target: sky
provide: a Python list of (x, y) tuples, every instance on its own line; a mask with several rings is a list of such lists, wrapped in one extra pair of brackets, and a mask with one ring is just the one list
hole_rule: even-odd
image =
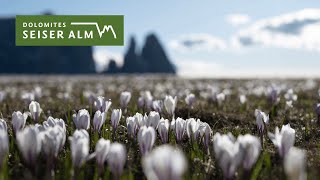
[(226, 1), (211, 0), (193, 1), (189, 0), (181, 1), (164, 0), (160, 1), (141, 0), (137, 1), (121, 0), (92, 0), (88, 1), (82, 0), (60, 0), (50, 1), (28, 0), (2, 0), (0, 8), (0, 16), (8, 16), (45, 13), (49, 11), (55, 14), (64, 15), (108, 15), (117, 14), (125, 16), (125, 46), (112, 47), (102, 46), (94, 48), (94, 57), (97, 64), (97, 70), (101, 70), (108, 64), (107, 57), (116, 59), (119, 66), (123, 64), (123, 54), (125, 53), (130, 36), (134, 36), (137, 40), (139, 48), (143, 45), (145, 36), (152, 32), (157, 34), (169, 57), (176, 67), (180, 76), (185, 77), (320, 77), (320, 0), (264, 0), (254, 1), (250, 0)]

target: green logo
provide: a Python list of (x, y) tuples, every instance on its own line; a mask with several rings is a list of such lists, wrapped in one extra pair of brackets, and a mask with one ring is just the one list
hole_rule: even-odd
[(101, 45), (106, 46), (120, 46), (124, 44), (124, 15), (66, 15), (68, 16), (62, 15), (16, 15), (16, 46), (93, 46), (97, 46)]

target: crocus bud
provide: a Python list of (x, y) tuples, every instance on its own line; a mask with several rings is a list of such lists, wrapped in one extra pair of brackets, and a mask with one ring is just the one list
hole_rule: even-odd
[(153, 150), (153, 151), (144, 157), (143, 156), (142, 165), (144, 173), (149, 180), (157, 179), (158, 180), (176, 180), (183, 179), (183, 175), (187, 169), (187, 162), (185, 157), (182, 151), (173, 147), (169, 145), (161, 145)]
[(120, 179), (120, 177), (123, 171), (124, 166), (126, 162), (126, 150), (125, 146), (119, 143), (116, 142), (111, 144), (110, 149), (108, 155), (108, 159), (107, 159), (110, 170), (114, 176), (114, 179)]
[(66, 134), (64, 130), (61, 126), (57, 125), (53, 126), (55, 127), (49, 127), (44, 131), (38, 133), (38, 137), (41, 143), (42, 151), (46, 156), (47, 156), (48, 160), (52, 160), (52, 158), (57, 158), (59, 152), (63, 147), (65, 143), (66, 138)]
[(138, 100), (138, 106), (139, 108), (143, 108), (144, 106), (144, 98), (143, 97), (139, 97)]
[(137, 118), (131, 117), (127, 117), (126, 121), (127, 127), (128, 135), (133, 138), (135, 137), (138, 129), (138, 123), (136, 119)]
[(106, 101), (104, 97), (100, 96), (98, 96), (95, 100), (94, 105), (96, 110), (99, 110), (101, 112), (107, 112), (110, 107), (112, 103), (111, 100), (107, 101)]
[(188, 108), (193, 108), (193, 106), (195, 102), (196, 99), (194, 94), (190, 93), (192, 94), (188, 94), (185, 99), (186, 104), (190, 107)]
[(146, 123), (147, 128), (148, 127), (151, 126), (155, 129), (157, 129), (158, 124), (160, 120), (160, 116), (158, 112), (154, 111), (151, 111), (148, 116)]
[(98, 165), (99, 173), (101, 175), (102, 175), (104, 168), (104, 164), (107, 160), (107, 156), (109, 152), (111, 144), (110, 140), (105, 140), (104, 138), (100, 138), (102, 139), (99, 139), (96, 145), (95, 149), (96, 157), (96, 161)]
[(98, 110), (97, 112), (96, 110), (96, 112), (93, 119), (93, 130), (96, 132), (100, 132), (101, 128), (105, 122), (106, 120), (106, 112), (102, 112)]
[(152, 106), (154, 111), (161, 113), (163, 108), (163, 102), (160, 100), (155, 100), (154, 102), (153, 100)]
[(0, 120), (0, 129), (1, 129), (7, 132), (7, 131), (8, 127), (7, 129), (7, 124), (5, 120), (1, 119)]
[(174, 116), (174, 114), (177, 102), (177, 98), (175, 95), (174, 99), (172, 96), (166, 96), (164, 101), (164, 105), (166, 110), (168, 114)]
[(269, 123), (269, 114), (268, 116), (263, 112), (260, 110), (257, 109), (255, 110), (256, 122), (259, 133), (263, 133), (266, 128), (265, 125)]
[(245, 95), (240, 95), (239, 98), (241, 104), (245, 104), (247, 101), (247, 99)]
[(23, 114), (19, 111), (15, 112), (12, 115), (12, 124), (14, 132), (16, 132), (24, 128), (24, 127), (26, 123), (27, 117), (28, 119), (28, 113), (23, 113)]
[(307, 179), (306, 166), (306, 152), (303, 150), (299, 149), (295, 147), (291, 147), (284, 159), (284, 169), (287, 176), (287, 179), (292, 180), (305, 180)]
[(138, 133), (138, 140), (141, 154), (144, 155), (148, 153), (152, 148), (155, 142), (156, 135), (155, 130), (154, 128), (150, 126), (151, 127), (142, 126), (144, 127), (141, 127)]
[(229, 179), (233, 178), (238, 167), (241, 163), (242, 155), (240, 149), (239, 144), (231, 133), (222, 135), (219, 134), (221, 133), (216, 133), (213, 138), (214, 142), (214, 148), (215, 156), (218, 160), (218, 164), (222, 169), (225, 179)]
[(153, 101), (153, 97), (150, 91), (144, 91), (141, 93), (144, 100), (144, 104), (147, 109), (147, 110), (151, 110)]
[(31, 114), (32, 119), (36, 122), (38, 122), (40, 115), (42, 111), (42, 110), (39, 103), (35, 101), (32, 101), (29, 106), (29, 110)]
[(168, 138), (169, 128), (170, 124), (168, 119), (165, 119), (161, 118), (160, 122), (159, 120), (158, 128), (158, 132), (160, 136), (161, 140), (163, 144), (166, 143), (168, 143)]
[(279, 155), (283, 158), (294, 144), (295, 142), (295, 130), (290, 127), (290, 124), (286, 124), (288, 125), (283, 125), (280, 132), (278, 127), (276, 127), (275, 132), (275, 134), (269, 132), (268, 135), (271, 140), (273, 143), (278, 149)]
[(237, 140), (239, 142), (241, 149), (243, 152), (243, 167), (246, 171), (250, 171), (253, 166), (256, 162), (260, 154), (261, 149), (261, 145), (260, 140), (256, 137), (249, 134), (245, 134), (247, 135), (240, 135)]
[(202, 139), (203, 144), (207, 150), (209, 148), (209, 144), (211, 139), (212, 133), (212, 131), (209, 125), (210, 124), (205, 123), (201, 123), (199, 130), (201, 139)]
[(0, 103), (3, 102), (3, 101), (6, 97), (7, 93), (4, 91), (0, 91)]
[(198, 137), (200, 132), (199, 133), (199, 128), (201, 123), (199, 119), (197, 121), (193, 118), (191, 118), (186, 120), (186, 128), (188, 137), (190, 140), (197, 141)]
[(7, 131), (3, 130), (5, 129), (0, 129), (0, 143), (1, 141), (0, 146), (0, 169), (2, 168), (4, 161), (5, 160), (7, 155), (9, 152), (9, 144)]
[(320, 104), (319, 102), (316, 106), (315, 111), (318, 117), (320, 117)]
[(114, 132), (117, 128), (119, 124), (122, 114), (122, 110), (120, 109), (113, 109), (111, 116), (111, 124), (114, 130)]
[(75, 125), (77, 129), (84, 129), (88, 130), (90, 126), (90, 117), (89, 113), (86, 109), (82, 109), (80, 110), (79, 110), (77, 114), (73, 114), (73, 120)]
[(131, 92), (125, 91), (126, 92), (122, 92), (120, 96), (120, 104), (123, 109), (127, 108), (127, 106), (131, 98)]
[(175, 130), (174, 130), (175, 132), (176, 140), (178, 143), (182, 142), (184, 135), (184, 134), (186, 130), (186, 125), (187, 125), (185, 120), (181, 118), (177, 118), (175, 121)]
[(87, 98), (90, 105), (92, 105), (94, 102), (96, 98), (96, 95), (91, 91), (87, 91), (89, 90), (83, 92), (83, 96)]
[(278, 90), (273, 88), (270, 93), (269, 95), (269, 99), (272, 105), (275, 105), (279, 103), (280, 99), (278, 96), (279, 92)]
[(74, 131), (73, 136), (69, 137), (69, 139), (71, 147), (71, 151), (73, 167), (78, 168), (80, 168), (86, 161), (89, 154), (89, 135), (86, 130), (82, 129), (78, 130), (75, 130), (75, 133)]
[(37, 157), (41, 150), (41, 142), (39, 138), (38, 137), (38, 132), (37, 128), (34, 127), (36, 126), (28, 126), (22, 130), (17, 132), (16, 135), (17, 145), (26, 163), (31, 166), (35, 166), (36, 164)]

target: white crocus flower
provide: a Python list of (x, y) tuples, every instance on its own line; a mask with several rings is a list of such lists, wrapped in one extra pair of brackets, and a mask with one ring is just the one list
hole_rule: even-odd
[(182, 151), (173, 147), (169, 145), (162, 145), (156, 148), (150, 153), (143, 158), (142, 163), (143, 170), (148, 180), (176, 180), (183, 179), (183, 175), (187, 169), (187, 162), (185, 157)]
[(113, 130), (114, 132), (117, 128), (119, 124), (122, 114), (122, 110), (120, 109), (113, 109), (111, 116), (111, 124), (113, 128)]
[(93, 130), (96, 132), (100, 132), (101, 129), (106, 120), (106, 112), (102, 111), (104, 112), (102, 112), (98, 110), (97, 112), (96, 110), (96, 112), (93, 119)]
[(16, 132), (24, 128), (26, 123), (26, 121), (29, 115), (29, 113), (26, 113), (26, 112), (22, 114), (20, 111), (16, 111), (18, 112), (13, 112), (12, 117), (12, 124), (14, 132)]
[(131, 98), (131, 92), (125, 91), (126, 92), (122, 92), (120, 96), (120, 104), (123, 109), (126, 109), (129, 102)]
[(191, 93), (187, 95), (185, 99), (186, 104), (190, 107), (188, 108), (191, 108), (192, 109), (194, 104), (196, 100), (195, 95)]
[(7, 129), (8, 130), (6, 121), (2, 119), (0, 119), (0, 129), (5, 130), (7, 133)]
[(126, 121), (127, 127), (127, 131), (129, 136), (133, 138), (135, 137), (138, 130), (138, 123), (135, 117), (127, 117)]
[(111, 144), (107, 159), (110, 170), (114, 176), (114, 179), (120, 179), (120, 177), (123, 171), (124, 166), (126, 162), (126, 149), (124, 145), (116, 142)]
[(299, 149), (295, 147), (291, 147), (284, 159), (284, 169), (287, 176), (287, 179), (292, 180), (305, 180), (307, 179), (306, 166), (306, 152), (303, 150)]
[(155, 129), (157, 129), (158, 124), (160, 120), (160, 116), (158, 112), (154, 111), (151, 111), (148, 116), (146, 123), (147, 128), (148, 127), (151, 126)]
[(276, 127), (275, 132), (275, 134), (269, 132), (268, 135), (271, 140), (273, 143), (278, 149), (279, 155), (282, 157), (284, 157), (290, 149), (290, 148), (294, 146), (295, 140), (295, 130), (290, 127), (290, 124), (286, 124), (288, 125), (283, 125), (280, 132), (278, 127)]
[(65, 123), (63, 119), (55, 118), (54, 118), (50, 116), (49, 116), (46, 121), (43, 122), (43, 126), (45, 129), (49, 127), (53, 127), (57, 125), (61, 127), (64, 131), (66, 134), (66, 127)]
[(48, 160), (52, 162), (53, 158), (57, 158), (59, 152), (63, 147), (65, 143), (66, 138), (66, 134), (64, 129), (60, 126), (58, 125), (53, 126), (55, 127), (48, 127), (45, 131), (39, 132), (38, 137), (41, 142), (41, 145), (43, 153), (47, 156)]
[(186, 127), (188, 138), (193, 141), (197, 141), (199, 136), (199, 130), (201, 123), (201, 122), (198, 118), (197, 122), (194, 118), (191, 118), (186, 120)]
[(102, 138), (98, 140), (96, 144), (95, 151), (96, 157), (96, 161), (98, 165), (98, 169), (100, 177), (103, 174), (104, 170), (104, 164), (107, 160), (107, 158), (110, 148), (111, 144), (110, 140), (106, 140), (103, 138)]
[(241, 153), (239, 144), (231, 133), (221, 135), (220, 133), (216, 133), (213, 138), (214, 142), (214, 148), (215, 156), (218, 160), (218, 162), (223, 171), (224, 175), (226, 179), (230, 179), (233, 178), (238, 167), (241, 163), (242, 157), (242, 151)]
[(4, 161), (5, 160), (7, 155), (9, 152), (9, 143), (7, 131), (3, 130), (5, 129), (0, 129), (0, 143), (1, 141), (0, 146), (0, 169), (2, 168)]
[(258, 109), (256, 109), (255, 112), (256, 122), (259, 133), (261, 133), (262, 134), (266, 128), (265, 126), (269, 123), (269, 115), (266, 115), (265, 113)]
[(237, 140), (239, 143), (243, 152), (243, 167), (246, 171), (250, 171), (253, 166), (256, 162), (260, 154), (261, 149), (261, 145), (260, 140), (256, 137), (249, 134), (245, 134), (247, 135), (240, 135)]
[(156, 135), (155, 130), (154, 128), (150, 126), (151, 127), (142, 126), (144, 127), (141, 127), (138, 133), (138, 140), (141, 154), (144, 155), (148, 153), (152, 148), (155, 142)]
[(177, 99), (176, 95), (174, 98), (171, 96), (166, 96), (164, 100), (164, 105), (166, 110), (168, 114), (174, 117), (175, 110), (177, 103)]
[(37, 157), (41, 150), (41, 139), (37, 137), (39, 132), (35, 126), (27, 126), (22, 130), (17, 132), (16, 135), (17, 145), (26, 163), (32, 166), (35, 166), (36, 164)]
[(222, 104), (225, 100), (225, 94), (224, 93), (220, 93), (216, 95), (216, 99), (218, 103), (218, 105), (222, 105)]
[(163, 102), (160, 100), (155, 100), (154, 102), (153, 100), (152, 106), (154, 111), (161, 113), (163, 108)]
[(98, 96), (95, 100), (94, 105), (96, 110), (99, 110), (101, 112), (107, 112), (110, 107), (112, 103), (111, 100), (107, 101), (106, 101), (104, 97), (100, 96)]
[(24, 102), (29, 104), (31, 102), (35, 100), (35, 94), (32, 92), (22, 92), (21, 94), (21, 98)]
[(76, 168), (80, 168), (87, 160), (89, 153), (89, 135), (87, 131), (83, 129), (79, 129), (81, 130), (75, 130), (75, 133), (74, 131), (73, 136), (69, 137), (71, 148), (71, 152), (73, 167)]
[(88, 130), (90, 126), (90, 116), (89, 112), (85, 109), (81, 109), (77, 114), (73, 114), (73, 120), (75, 125), (77, 129), (83, 129)]
[(292, 100), (292, 101), (296, 101), (298, 97), (296, 94), (295, 95), (293, 89), (288, 89), (288, 90), (284, 96), (287, 101)]
[(209, 125), (210, 124), (205, 123), (201, 123), (200, 127), (199, 128), (200, 136), (206, 149), (210, 148), (209, 147), (209, 144), (211, 140), (212, 131)]
[(185, 120), (181, 118), (177, 118), (175, 121), (175, 125), (174, 129), (175, 127), (174, 133), (175, 131), (176, 140), (178, 143), (182, 142), (183, 139), (185, 134), (186, 129), (186, 125), (187, 125)]
[(139, 127), (145, 126), (146, 124), (146, 120), (142, 114), (141, 113), (137, 113), (132, 117), (134, 117), (136, 122), (137, 122)]
[(39, 103), (35, 101), (32, 101), (29, 105), (29, 110), (31, 114), (32, 119), (36, 122), (40, 121), (39, 120), (40, 115), (42, 111), (42, 110)]
[(160, 122), (159, 120), (158, 128), (158, 132), (160, 136), (162, 143), (168, 143), (169, 128), (170, 124), (168, 119), (165, 119), (161, 118)]
[(286, 102), (285, 110), (286, 108), (287, 110), (293, 108), (293, 101), (291, 100), (287, 101)]

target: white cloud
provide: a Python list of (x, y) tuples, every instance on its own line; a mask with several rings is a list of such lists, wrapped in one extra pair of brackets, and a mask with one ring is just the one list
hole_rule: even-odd
[(244, 25), (250, 22), (250, 20), (251, 20), (249, 16), (245, 14), (231, 14), (226, 16), (226, 21), (233, 26), (238, 27), (236, 26)]
[(227, 46), (225, 41), (223, 39), (207, 34), (201, 33), (203, 34), (189, 34), (183, 35), (177, 39), (173, 40), (169, 43), (169, 47), (175, 50), (184, 52), (187, 51), (210, 51), (220, 49), (226, 49)]
[(115, 53), (107, 50), (105, 49), (98, 48), (94, 48), (93, 57), (94, 60), (96, 65), (96, 70), (97, 72), (101, 72), (107, 68), (109, 63), (111, 59), (115, 60), (115, 61), (119, 67), (123, 65), (123, 55), (119, 53)]
[(299, 11), (278, 16), (257, 21), (248, 27), (240, 30), (237, 34), (233, 36), (231, 42), (234, 47), (242, 47), (246, 46), (259, 45), (271, 47), (284, 48), (295, 49), (316, 50), (320, 51), (320, 9), (304, 9)]

